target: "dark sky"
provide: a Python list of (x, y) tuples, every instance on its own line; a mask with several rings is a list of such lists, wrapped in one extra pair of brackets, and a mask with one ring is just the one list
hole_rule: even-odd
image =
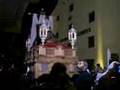
[[(37, 13), (39, 13), (41, 9), (41, 8), (45, 8), (46, 13), (49, 15), (51, 14), (55, 7), (58, 1), (59, 0), (0, 0), (0, 41), (3, 43), (0, 43), (0, 57), (3, 54), (10, 59), (11, 58), (14, 63), (18, 63), (22, 61), (16, 60), (16, 58), (19, 59), (24, 58), (25, 50), (24, 51), (25, 46), (25, 42), (26, 34), (27, 34), (29, 30), (30, 32), (31, 18), (32, 20), (31, 16), (28, 15), (28, 12)], [(14, 33), (10, 33), (14, 31), (11, 30), (15, 30), (15, 32)], [(18, 21), (20, 20), (23, 22), (20, 22)], [(21, 28), (19, 27), (18, 26), (21, 26)], [(19, 25), (17, 23), (19, 22)]]
[(17, 24), (16, 24), (19, 19), (23, 19), (24, 14), (30, 11), (30, 12), (34, 12), (39, 13), (41, 9), (41, 8), (45, 8), (45, 10), (47, 14), (51, 14), (51, 13), (55, 7), (58, 1), (59, 0), (0, 0), (0, 31), (8, 31), (6, 30), (11, 31), (9, 30), (12, 26), (13, 28), (14, 26), (16, 31), (14, 32), (18, 32), (18, 29)]
[(28, 2), (28, 0), (0, 0), (0, 30), (5, 30), (5, 29), (15, 25), (16, 21), (21, 17), (24, 11), (25, 6)]

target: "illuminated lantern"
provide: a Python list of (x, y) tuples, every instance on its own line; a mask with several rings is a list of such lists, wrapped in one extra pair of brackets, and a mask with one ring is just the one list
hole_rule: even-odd
[(71, 27), (68, 33), (68, 38), (71, 44), (72, 48), (73, 50), (74, 48), (74, 46), (77, 39), (77, 34), (75, 29), (72, 24)]
[(43, 46), (47, 37), (48, 31), (49, 30), (45, 23), (45, 14), (44, 17), (42, 21), (42, 23), (39, 28), (39, 35), (41, 39), (42, 43)]

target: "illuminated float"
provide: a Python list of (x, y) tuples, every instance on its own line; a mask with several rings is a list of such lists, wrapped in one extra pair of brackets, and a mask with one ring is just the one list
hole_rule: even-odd
[[(74, 67), (76, 63), (77, 59), (76, 52), (75, 46), (74, 48), (75, 42), (77, 38), (76, 32), (73, 26), (73, 24), (68, 33), (68, 39), (70, 42), (71, 46), (70, 46), (68, 41), (63, 42), (57, 41), (53, 39), (47, 39), (48, 35), (49, 30), (50, 32), (50, 26), (48, 22), (46, 25), (46, 20), (44, 19), (46, 19), (44, 14), (43, 13), (41, 17), (41, 14), (40, 17), (38, 21), (37, 22), (42, 22), (40, 23), (34, 23), (36, 24), (32, 23), (32, 24), (34, 28), (35, 29), (36, 29), (37, 25), (39, 25), (39, 30), (38, 28), (39, 34), (39, 38), (41, 39), (41, 43), (37, 44), (38, 45), (33, 45), (33, 41), (32, 41), (34, 36), (32, 35), (33, 33), (31, 30), (32, 34), (31, 32), (31, 38), (30, 38), (26, 41), (27, 45), (26, 43), (27, 47), (26, 45), (27, 50), (26, 59), (26, 63), (29, 64), (28, 66), (33, 73), (36, 79), (37, 78), (42, 74), (45, 73), (50, 73), (48, 72), (52, 69), (51, 68), (55, 62), (60, 62), (65, 64), (66, 65), (68, 74), (72, 74), (73, 73), (75, 69)], [(35, 20), (37, 19), (33, 19), (33, 22), (36, 22)], [(33, 14), (33, 18), (35, 18), (34, 16)], [(35, 30), (33, 30), (35, 31), (37, 30)], [(39, 21), (40, 20), (42, 21)]]

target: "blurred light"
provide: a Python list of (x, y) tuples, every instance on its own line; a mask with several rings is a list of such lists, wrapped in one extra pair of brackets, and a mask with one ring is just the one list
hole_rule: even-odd
[(98, 22), (97, 29), (97, 41), (96, 39), (97, 45), (97, 49), (96, 47), (97, 53), (97, 58), (96, 63), (99, 63), (100, 64), (103, 69), (104, 67), (104, 65), (105, 61), (104, 63), (103, 50), (103, 40), (102, 36), (103, 38), (102, 33), (102, 27), (101, 29), (102, 25), (101, 27), (101, 21), (99, 17), (97, 24)]

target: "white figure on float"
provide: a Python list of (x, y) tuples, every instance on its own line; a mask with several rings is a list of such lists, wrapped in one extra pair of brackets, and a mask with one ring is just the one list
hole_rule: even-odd
[(72, 48), (73, 50), (74, 48), (74, 46), (77, 39), (77, 34), (75, 29), (73, 25), (71, 25), (71, 27), (68, 33), (68, 38), (71, 44)]
[[(32, 47), (34, 42), (37, 35), (37, 25), (42, 25), (43, 23), (43, 17), (44, 19), (44, 23), (45, 21), (44, 25), (45, 23), (47, 27), (52, 28), (47, 30), (52, 30), (53, 28), (53, 20), (52, 16), (47, 16), (50, 18), (46, 18), (45, 14), (40, 14), (38, 18), (38, 14), (34, 13), (33, 12), (32, 21), (31, 29), (30, 38), (30, 47), (28, 48), (31, 48)], [(42, 10), (43, 12), (43, 9)]]

